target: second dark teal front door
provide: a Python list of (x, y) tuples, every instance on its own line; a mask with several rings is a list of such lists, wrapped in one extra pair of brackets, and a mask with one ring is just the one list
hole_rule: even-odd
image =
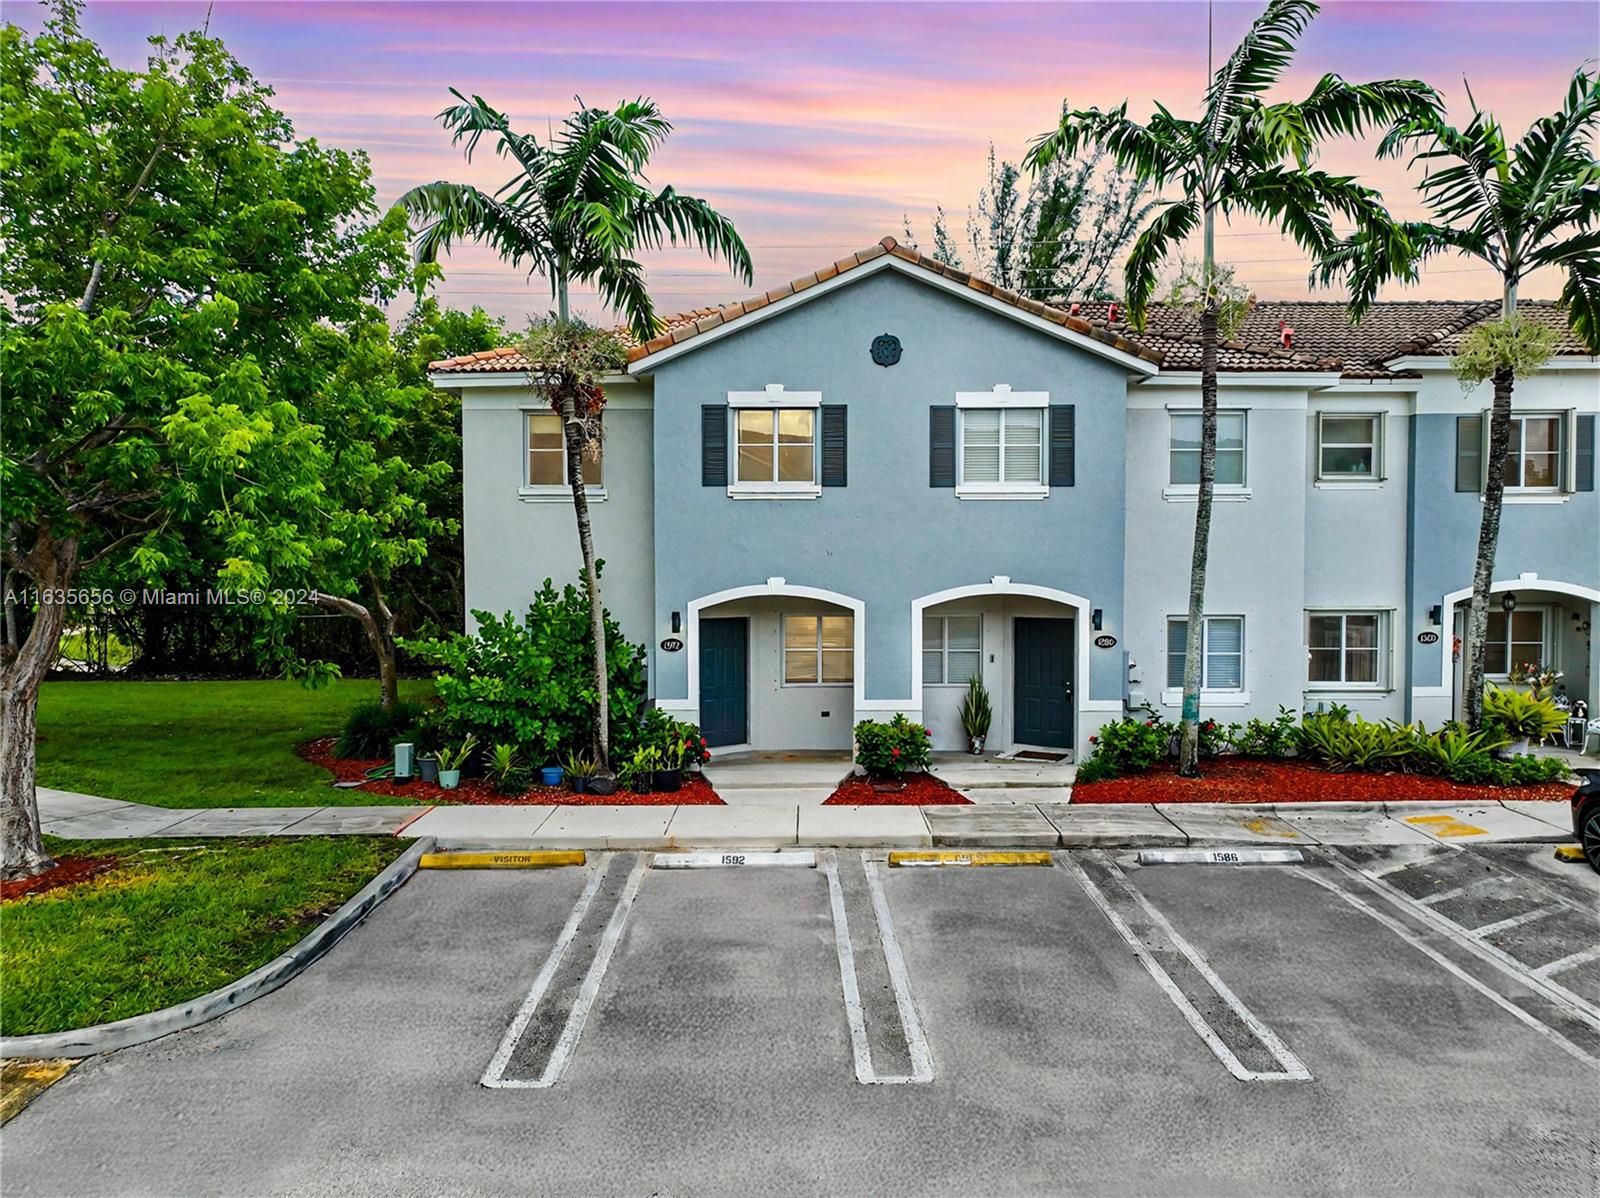
[(748, 619), (742, 618), (700, 619), (700, 723), (702, 736), (711, 747), (748, 743)]
[(1057, 618), (1017, 618), (1014, 623), (1014, 739), (1019, 744), (1061, 748), (1073, 747), (1073, 620)]

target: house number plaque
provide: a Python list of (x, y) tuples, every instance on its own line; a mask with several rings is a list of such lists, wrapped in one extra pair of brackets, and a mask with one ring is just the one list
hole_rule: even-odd
[(1106, 649), (1114, 648), (1118, 642), (1116, 636), (1109, 634), (1102, 634), (1094, 637), (1094, 643), (1097, 648)]
[(660, 642), (660, 648), (666, 652), (678, 652), (684, 649), (684, 641), (677, 637), (667, 637)]
[(1440, 636), (1438, 632), (1429, 630), (1418, 633), (1416, 639), (1419, 644), (1428, 645), (1435, 644), (1440, 640)]

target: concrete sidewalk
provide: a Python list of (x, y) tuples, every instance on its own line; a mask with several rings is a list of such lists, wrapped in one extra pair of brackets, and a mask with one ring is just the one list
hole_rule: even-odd
[(826, 807), (782, 801), (738, 806), (492, 806), (167, 809), (40, 788), (39, 799), (44, 831), (55, 836), (82, 838), (367, 834), (435, 837), (442, 847), (617, 849), (645, 850), (818, 847), (1082, 847), (1364, 844), (1560, 843), (1571, 840), (1570, 807), (1565, 802), (1520, 802), (1453, 805), (1410, 803), (1160, 804), (1076, 804), (1044, 802), (917, 807)]

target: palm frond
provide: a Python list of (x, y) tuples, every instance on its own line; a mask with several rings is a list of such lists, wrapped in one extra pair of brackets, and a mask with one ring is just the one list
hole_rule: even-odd
[(1393, 79), (1358, 84), (1349, 82), (1335, 74), (1325, 75), (1298, 106), (1303, 123), (1314, 140), (1337, 136), (1360, 137), (1372, 128), (1418, 114), (1438, 114), (1442, 103), (1437, 91), (1421, 81)]
[(1160, 123), (1143, 126), (1126, 118), (1127, 102), (1113, 109), (1064, 110), (1057, 129), (1034, 139), (1023, 163), (1037, 173), (1058, 160), (1069, 159), (1092, 146), (1109, 154), (1118, 168), (1157, 186), (1171, 179), (1192, 155), (1194, 125), (1165, 114)]
[(1143, 330), (1149, 300), (1157, 285), (1161, 266), (1174, 251), (1199, 228), (1202, 214), (1198, 201), (1192, 197), (1164, 206), (1134, 242), (1125, 266), (1124, 278), (1129, 319), (1135, 329)]
[(1209, 141), (1214, 145), (1222, 141), (1224, 130), (1237, 120), (1249, 100), (1260, 96), (1277, 81), (1292, 62), (1296, 42), (1320, 8), (1313, 0), (1271, 0), (1266, 9), (1252, 24), (1228, 58), (1216, 72), (1205, 93), (1205, 127)]
[(1559, 301), (1566, 310), (1570, 327), (1591, 354), (1600, 354), (1600, 253), (1573, 256), (1566, 264), (1566, 276)]
[(472, 240), (489, 246), (514, 266), (528, 265), (530, 270), (547, 270), (551, 263), (548, 245), (548, 229), (532, 214), (518, 211), (470, 185), (441, 181), (413, 187), (396, 201), (414, 221), (424, 222), (414, 244), (417, 262), (435, 262), (457, 241)]
[(632, 223), (640, 246), (652, 249), (665, 245), (689, 244), (696, 246), (712, 257), (726, 261), (745, 285), (753, 283), (753, 265), (749, 251), (730, 219), (716, 210), (704, 199), (679, 194), (669, 185), (657, 195), (648, 199), (635, 210)]
[(642, 344), (656, 335), (660, 327), (644, 278), (643, 266), (636, 261), (620, 257), (611, 257), (598, 266), (593, 275), (600, 295), (607, 305), (624, 316), (630, 330)]

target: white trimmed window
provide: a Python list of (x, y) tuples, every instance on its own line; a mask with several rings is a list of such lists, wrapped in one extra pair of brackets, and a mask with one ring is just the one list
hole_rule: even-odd
[(735, 412), (737, 447), (735, 485), (813, 487), (816, 483), (815, 456), (815, 408), (737, 408)]
[(1559, 491), (1563, 483), (1562, 456), (1564, 418), (1554, 414), (1512, 415), (1504, 477), (1505, 487), (1531, 491)]
[(1356, 687), (1378, 688), (1384, 686), (1387, 633), (1385, 612), (1312, 612), (1307, 615), (1308, 681), (1315, 686)]
[[(532, 491), (550, 490), (571, 493), (567, 472), (567, 457), (561, 417), (551, 412), (527, 412), (526, 417), (526, 456), (524, 489)], [(583, 476), (586, 488), (597, 489), (603, 486), (602, 456), (597, 452), (592, 455), (585, 454), (583, 461)]]
[(804, 615), (792, 614), (783, 616), (784, 685), (820, 685), (851, 684), (854, 679), (854, 632), (852, 615)]
[[(1204, 620), (1202, 655), (1202, 690), (1235, 692), (1244, 690), (1244, 618), (1240, 616), (1207, 616)], [(1167, 688), (1181, 689), (1183, 684), (1184, 661), (1187, 645), (1187, 618), (1170, 618), (1167, 627)]]
[(964, 408), (958, 411), (959, 461), (958, 488), (975, 490), (990, 489), (1000, 490), (1041, 489), (1045, 488), (1043, 443), (1045, 407)]
[(1520, 608), (1511, 612), (1493, 608), (1489, 611), (1485, 647), (1485, 674), (1507, 677), (1516, 667), (1549, 662), (1547, 643), (1548, 610), (1543, 608)]
[[(1198, 486), (1200, 479), (1200, 464), (1202, 433), (1202, 416), (1200, 412), (1171, 412), (1169, 446), (1170, 468), (1169, 482), (1175, 487)], [(1218, 487), (1243, 487), (1246, 482), (1246, 413), (1242, 411), (1219, 411), (1217, 415), (1217, 438), (1215, 482)]]
[(923, 681), (925, 685), (965, 685), (981, 673), (982, 653), (981, 615), (923, 616)]
[(1324, 412), (1318, 414), (1318, 479), (1330, 481), (1357, 480), (1376, 480), (1382, 477), (1381, 444), (1382, 417), (1376, 414), (1351, 414)]

